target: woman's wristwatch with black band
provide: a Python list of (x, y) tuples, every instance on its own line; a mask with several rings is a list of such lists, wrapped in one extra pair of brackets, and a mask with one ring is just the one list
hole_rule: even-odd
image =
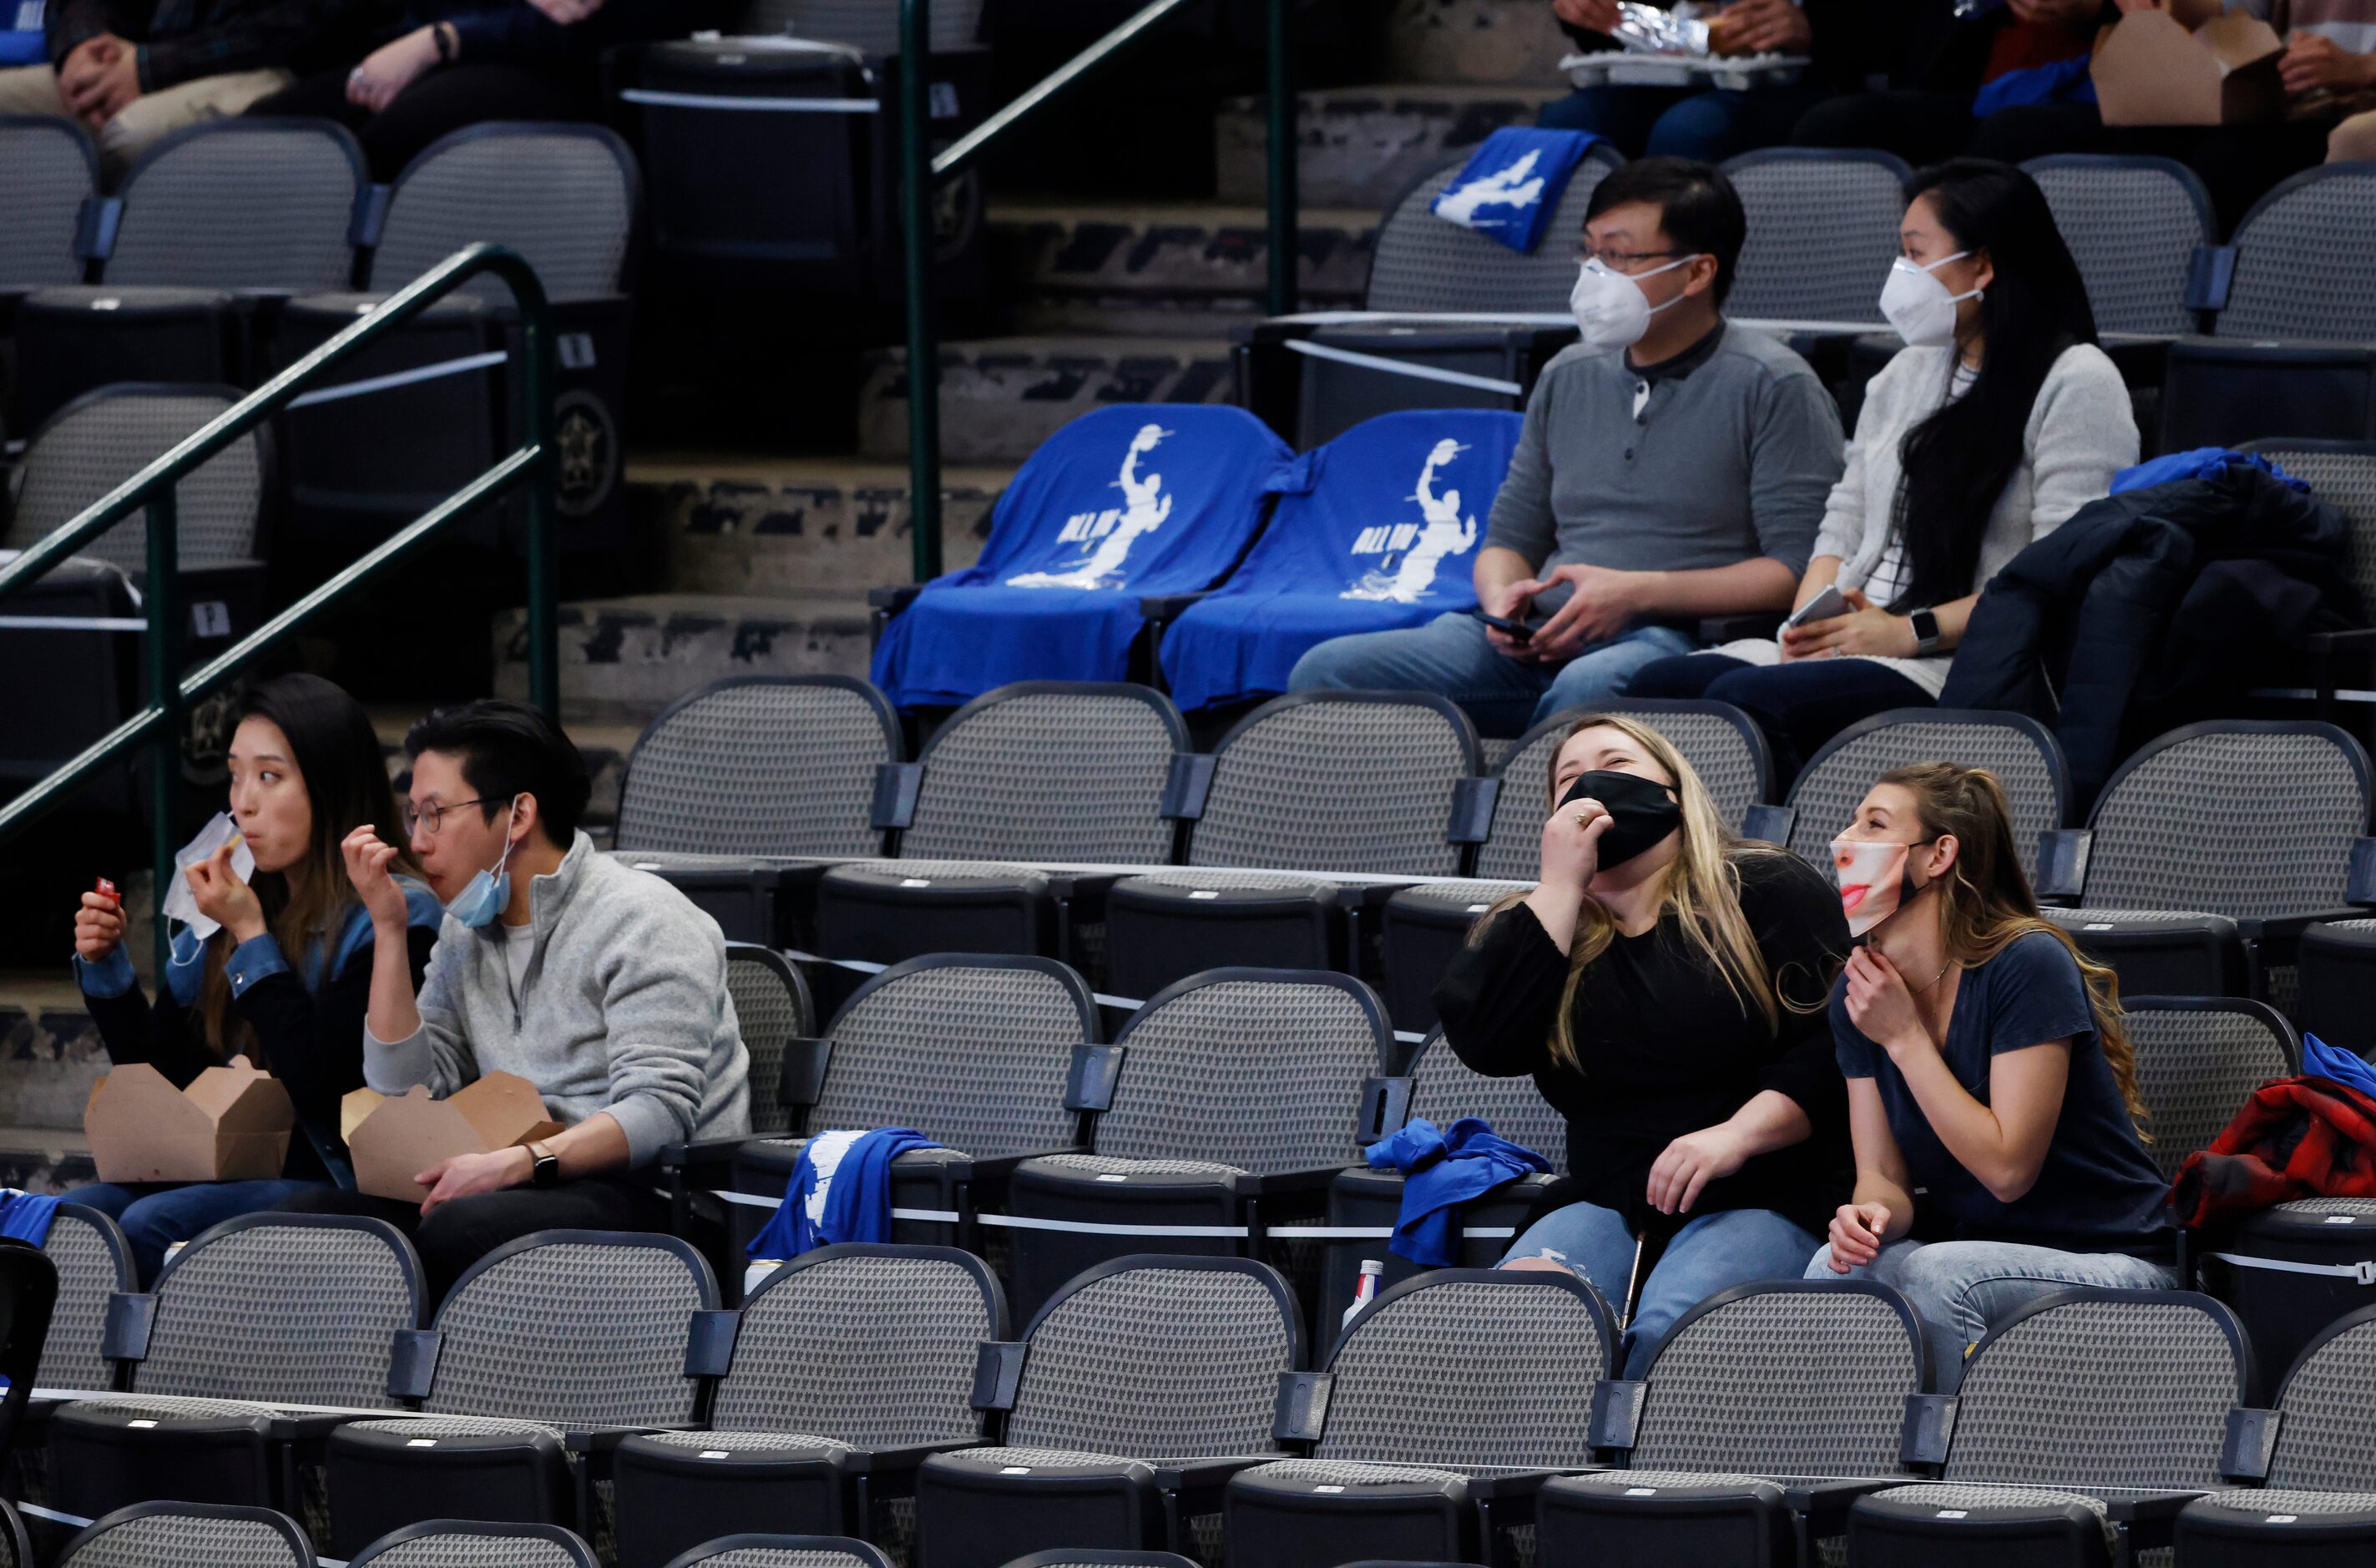
[(1930, 657), (1942, 651), (1942, 636), (1935, 611), (1924, 608), (1911, 611), (1907, 616), (1916, 640), (1915, 657)]

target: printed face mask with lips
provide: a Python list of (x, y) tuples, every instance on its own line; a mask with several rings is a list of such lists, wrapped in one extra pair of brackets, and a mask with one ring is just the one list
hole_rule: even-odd
[(1685, 256), (1635, 277), (1615, 272), (1595, 258), (1584, 263), (1571, 294), (1571, 308), (1585, 343), (1600, 351), (1631, 348), (1648, 331), (1652, 316), (1681, 302), (1681, 294), (1659, 306), (1651, 306), (1639, 280), (1687, 265), (1694, 256)]
[(515, 799), (507, 814), (505, 849), (493, 872), (481, 869), (446, 908), (446, 912), (469, 929), (481, 929), (493, 921), (508, 905), (512, 886), (505, 866), (512, 843), (509, 831), (516, 821), (517, 802)]
[(1605, 872), (1633, 860), (1667, 837), (1681, 824), (1681, 809), (1667, 787), (1643, 777), (1614, 770), (1595, 770), (1579, 775), (1560, 801), (1562, 808), (1587, 798), (1598, 801), (1609, 813), (1612, 821), (1598, 840), (1598, 868)]
[(1880, 298), (1880, 308), (1889, 323), (1909, 347), (1951, 348), (1955, 341), (1957, 303), (1982, 297), (1984, 291), (1976, 289), (1955, 295), (1934, 275), (1937, 268), (1969, 255), (1966, 250), (1926, 265), (1900, 256), (1894, 264)]
[(1852, 937), (1863, 937), (1910, 902), (1920, 890), (1912, 881), (1907, 864), (1912, 844), (1850, 839), (1835, 840), (1832, 849), (1843, 909)]

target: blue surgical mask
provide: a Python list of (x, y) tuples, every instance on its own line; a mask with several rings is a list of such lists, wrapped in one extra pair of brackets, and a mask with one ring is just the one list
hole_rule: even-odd
[(465, 888), (446, 907), (446, 913), (469, 929), (481, 929), (493, 922), (508, 905), (512, 887), (505, 866), (512, 843), (510, 831), (516, 820), (517, 803), (516, 799), (507, 816), (505, 848), (496, 868), (478, 872)]

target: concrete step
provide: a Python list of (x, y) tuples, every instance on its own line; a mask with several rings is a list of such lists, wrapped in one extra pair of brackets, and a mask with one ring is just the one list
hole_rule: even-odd
[[(1401, 85), (1342, 88), (1304, 93), (1299, 96), (1300, 200), (1320, 208), (1354, 207), (1381, 211), (1418, 176), (1455, 154), (1467, 152), (1493, 130), (1511, 124), (1530, 124), (1542, 103), (1563, 93), (1557, 83), (1543, 86)], [(1216, 118), (1218, 196), (1223, 202), (1261, 204), (1266, 188), (1266, 121), (1262, 98), (1225, 100)]]
[[(1021, 464), (1055, 431), (1081, 413), (1115, 402), (1221, 403), (1230, 399), (1230, 344), (1224, 339), (1065, 337), (990, 339), (944, 344), (939, 353), (942, 457), (950, 464)], [(875, 352), (860, 396), (860, 451), (869, 458), (903, 458), (907, 450), (908, 378), (904, 348)]]
[(1556, 88), (1561, 84), (1556, 63), (1574, 47), (1557, 24), (1549, 0), (1396, 0), (1387, 25), (1387, 62), (1396, 80), (1431, 84), (1509, 85)]
[[(714, 680), (734, 675), (832, 673), (865, 676), (869, 662), (868, 613), (862, 593), (853, 589), (763, 597), (691, 593), (660, 593), (570, 602), (562, 606), (560, 621), (562, 706), (566, 722), (640, 727), (675, 698)], [(527, 695), (524, 611), (498, 614), (493, 626), (496, 695), (524, 700)]]
[[(1147, 206), (1124, 202), (1068, 201), (1058, 203), (1004, 202), (992, 206), (989, 217), (992, 257), (1006, 296), (1028, 324), (1063, 323), (1054, 330), (1191, 336), (1214, 307), (1248, 313), (1258, 307), (1266, 288), (1269, 245), (1263, 208), (1210, 202)], [(1299, 296), (1311, 308), (1356, 306), (1365, 291), (1377, 217), (1375, 209), (1307, 208), (1299, 215)], [(1027, 308), (1043, 305), (1067, 307), (1052, 313)]]
[(35, 1192), (55, 1192), (67, 1183), (92, 1179), (88, 1143), (82, 1133), (82, 1113), (94, 1083), (107, 1071), (108, 1058), (65, 966), (36, 972), (0, 972), (0, 1184)]

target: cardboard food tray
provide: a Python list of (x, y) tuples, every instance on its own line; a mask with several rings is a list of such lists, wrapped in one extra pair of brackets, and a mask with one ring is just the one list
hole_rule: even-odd
[(523, 1077), (491, 1072), (443, 1099), (433, 1099), (425, 1086), (415, 1086), (402, 1096), (386, 1097), (367, 1087), (352, 1091), (341, 1100), (341, 1131), (348, 1146), (359, 1192), (398, 1201), (419, 1200), (425, 1193), (414, 1177), (448, 1158), (506, 1148), (557, 1134), (563, 1126), (550, 1119), (537, 1088)]
[(2286, 97), (2279, 67), (2284, 41), (2266, 22), (2241, 12), (2222, 12), (2216, 0), (2173, 0), (2169, 10), (2131, 12), (2098, 35), (2089, 68), (2103, 122), (2109, 126), (2215, 125), (2275, 119), (2285, 112)]
[(268, 1179), (281, 1175), (295, 1116), (285, 1086), (238, 1055), (227, 1065), (204, 1069), (186, 1089), (176, 1089), (156, 1068), (144, 1063), (115, 1066), (94, 1086), (86, 1109), (85, 1127), (100, 1180), (110, 1182), (166, 1182)]

